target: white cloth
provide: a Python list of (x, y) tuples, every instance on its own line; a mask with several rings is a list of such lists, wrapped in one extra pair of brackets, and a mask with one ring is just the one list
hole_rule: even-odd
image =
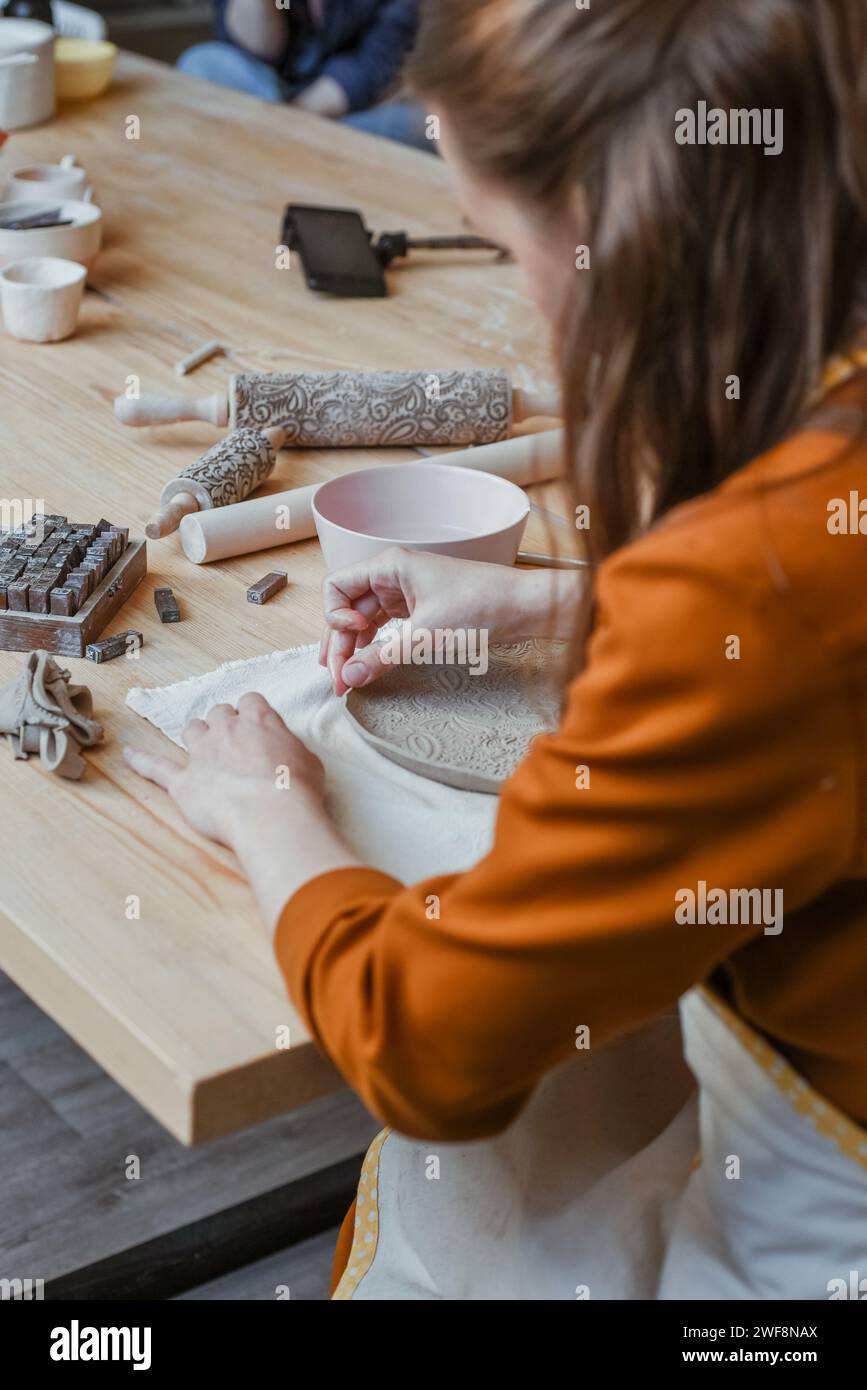
[(182, 729), (191, 718), (204, 718), (215, 704), (235, 704), (245, 692), (260, 692), (284, 718), (289, 728), (322, 760), (326, 770), (327, 806), (337, 827), (363, 861), (409, 884), (439, 873), (459, 872), (474, 865), (490, 849), (497, 804), (495, 796), (457, 790), (402, 769), (370, 748), (355, 731), (340, 701), (332, 695), (328, 674), (318, 665), (318, 647), (311, 646), (270, 653), (254, 659), (229, 663), (212, 672), (161, 688), (132, 688), (126, 703), (180, 745)]
[[(867, 1134), (825, 1102), (772, 1048), (703, 988), (696, 988), (680, 1003), (686, 1056), (699, 1087), (648, 1142), (636, 1144), (627, 1116), (647, 1099), (640, 1071), (642, 1048), (654, 1046), (654, 1027), (637, 1035), (623, 1065), (604, 1074), (610, 1114), (619, 1106), (625, 1131), (613, 1130), (594, 1092), (596, 1068), (605, 1061), (605, 1050), (546, 1076), (527, 1108), (505, 1134), (471, 1145), (420, 1143), (386, 1131), (374, 1142), (359, 1185), (357, 1233), (337, 1299), (490, 1300), (658, 1299), (663, 1300), (821, 1300), (850, 1296), (853, 1270), (867, 1277)], [(662, 1086), (653, 1101), (661, 1117), (672, 1114)]]
[(659, 1299), (773, 1300), (782, 1299), (826, 1300), (853, 1269), (867, 1275), (867, 1133), (831, 1106), (760, 1036), (704, 989), (693, 989), (681, 1003), (687, 1060), (700, 1085), (701, 1165), (692, 1172), (681, 1199), (660, 1277)]

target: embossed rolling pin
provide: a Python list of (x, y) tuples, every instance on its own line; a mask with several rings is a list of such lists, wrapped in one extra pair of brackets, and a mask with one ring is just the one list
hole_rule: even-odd
[[(187, 558), (198, 565), (310, 538), (316, 534), (311, 504), (318, 483), (223, 507), (195, 511), (184, 516), (178, 528), (181, 544)], [(442, 461), (449, 464), (485, 470), (523, 486), (554, 480), (562, 475), (564, 458), (564, 431), (557, 429), (444, 455)]]
[(114, 404), (116, 416), (125, 425), (138, 426), (199, 420), (224, 428), (284, 428), (286, 447), (361, 447), (487, 444), (509, 438), (514, 424), (538, 416), (559, 417), (559, 401), (555, 394), (527, 392), (513, 387), (508, 372), (495, 369), (459, 369), (438, 371), (338, 372), (282, 374), (237, 374), (230, 377), (228, 392), (199, 398), (144, 396), (137, 399), (117, 398)]
[(154, 541), (177, 530), (182, 518), (191, 513), (239, 503), (269, 477), (276, 463), (276, 451), (283, 441), (285, 431), (279, 428), (263, 429), (246, 428), (235, 431), (211, 449), (196, 462), (164, 486), (160, 500), (160, 508), (145, 527), (146, 536)]

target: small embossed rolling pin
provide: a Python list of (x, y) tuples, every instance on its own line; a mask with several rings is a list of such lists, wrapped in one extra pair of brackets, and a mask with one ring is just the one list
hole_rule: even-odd
[(163, 487), (160, 508), (147, 524), (145, 531), (148, 539), (159, 539), (177, 530), (182, 518), (191, 513), (241, 502), (270, 476), (276, 463), (276, 450), (280, 447), (285, 432), (279, 428), (262, 430), (247, 428), (233, 432)]
[(486, 444), (509, 438), (514, 424), (537, 416), (558, 417), (561, 409), (556, 394), (527, 392), (513, 387), (508, 372), (495, 369), (458, 369), (437, 371), (316, 372), (285, 374), (236, 374), (229, 378), (228, 392), (200, 398), (145, 396), (133, 400), (117, 397), (114, 411), (122, 423), (136, 427), (200, 419), (222, 428), (283, 428), (286, 447), (405, 447)]

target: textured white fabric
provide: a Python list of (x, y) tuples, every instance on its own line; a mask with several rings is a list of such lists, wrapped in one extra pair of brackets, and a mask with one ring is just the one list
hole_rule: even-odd
[[(856, 1295), (834, 1292), (867, 1275), (867, 1136), (829, 1107), (762, 1039), (755, 1051), (729, 1025), (702, 989), (693, 989), (681, 1001), (685, 1054), (699, 1087), (649, 1142), (635, 1144), (635, 1133), (613, 1131), (593, 1094), (595, 1070), (607, 1050), (548, 1075), (507, 1133), (473, 1145), (419, 1143), (390, 1132), (380, 1150), (375, 1196), (378, 1207), (378, 1238), (371, 1266), (340, 1296), (361, 1300), (529, 1300), (822, 1300)], [(620, 1073), (605, 1076), (609, 1112), (618, 1106), (625, 1123), (640, 1094), (633, 1053)], [(653, 1047), (652, 1030), (644, 1030), (641, 1040)], [(431, 1158), (438, 1161), (438, 1177), (431, 1181)]]
[(496, 797), (452, 789), (402, 769), (372, 750), (355, 731), (344, 711), (343, 702), (332, 695), (328, 674), (318, 665), (318, 648), (312, 646), (271, 653), (255, 659), (230, 663), (204, 675), (162, 688), (133, 688), (126, 703), (180, 745), (182, 728), (192, 718), (204, 718), (216, 703), (235, 704), (244, 692), (258, 691), (278, 710), (294, 733), (321, 758), (326, 769), (328, 808), (338, 828), (363, 861), (409, 884), (439, 873), (459, 872), (475, 864), (490, 848), (497, 803)]
[(727, 1300), (828, 1299), (835, 1279), (847, 1281), (851, 1270), (867, 1273), (867, 1135), (840, 1115), (765, 1043), (754, 1053), (727, 1024), (702, 990), (691, 990), (681, 1003), (686, 1057), (700, 1084), (701, 1166), (692, 1173), (681, 1201), (661, 1274), (659, 1299), (701, 1298)]

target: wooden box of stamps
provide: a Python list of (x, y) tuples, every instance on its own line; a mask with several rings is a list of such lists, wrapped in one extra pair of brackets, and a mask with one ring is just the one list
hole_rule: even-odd
[(129, 540), (128, 531), (103, 520), (96, 523), (71, 523), (63, 516), (36, 516), (28, 525), (0, 533), (0, 648), (18, 651), (42, 649), (56, 655), (83, 657), (88, 643), (94, 642), (141, 582), (147, 570), (146, 542), (142, 539)]

